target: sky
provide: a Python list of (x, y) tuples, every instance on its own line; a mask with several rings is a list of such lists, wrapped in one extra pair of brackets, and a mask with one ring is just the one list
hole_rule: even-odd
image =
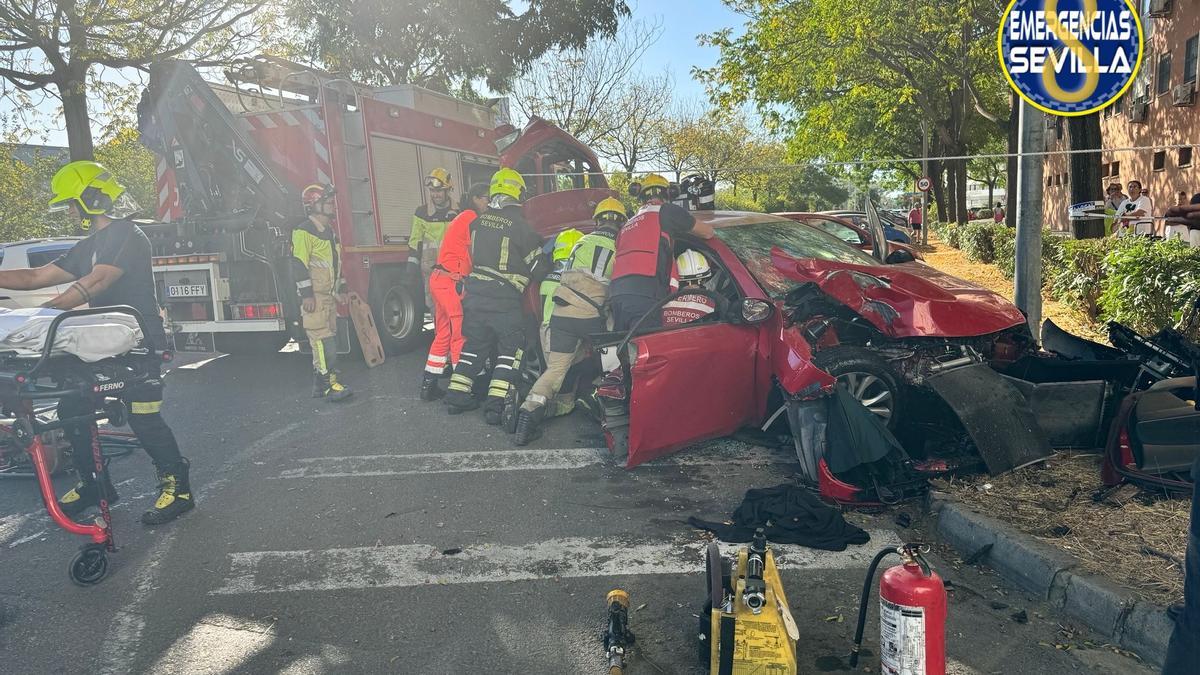
[[(664, 29), (662, 37), (648, 49), (643, 58), (642, 69), (648, 72), (667, 67), (674, 77), (677, 100), (706, 100), (704, 86), (692, 79), (691, 70), (693, 66), (710, 67), (717, 62), (718, 49), (698, 46), (696, 37), (731, 25), (738, 33), (745, 19), (730, 10), (719, 0), (694, 0), (685, 4), (664, 0), (630, 0), (634, 18), (660, 19)], [(40, 133), (28, 142), (66, 146), (66, 136), (61, 119), (55, 113), (57, 100), (40, 105), (43, 114), (40, 120), (49, 126), (45, 131), (45, 140), (40, 139)], [(0, 113), (8, 112), (10, 105), (8, 101), (0, 101)]]
[(716, 48), (698, 46), (696, 36), (732, 26), (740, 33), (745, 18), (729, 10), (720, 0), (693, 0), (687, 3), (665, 0), (637, 0), (638, 4), (634, 9), (634, 16), (661, 16), (664, 28), (663, 36), (647, 50), (642, 68), (653, 71), (659, 64), (665, 64), (675, 77), (677, 99), (706, 99), (704, 86), (692, 79), (690, 72), (693, 65), (705, 68), (715, 65), (719, 54)]

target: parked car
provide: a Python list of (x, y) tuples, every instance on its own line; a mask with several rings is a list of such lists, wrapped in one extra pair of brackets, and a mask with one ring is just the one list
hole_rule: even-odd
[[(902, 218), (889, 216), (880, 212), (880, 217), (883, 223), (888, 240), (910, 245), (914, 232)], [(860, 211), (834, 211), (830, 212), (821, 212), (821, 215), (828, 215), (838, 217), (851, 222), (863, 228), (870, 229), (867, 213)]]
[[(52, 262), (70, 250), (82, 237), (61, 237), (30, 240), (0, 245), (0, 270), (40, 267)], [(11, 309), (38, 307), (66, 291), (70, 284), (63, 284), (42, 289), (26, 291), (22, 290), (0, 289), (0, 307)]]
[[(776, 215), (720, 211), (695, 213), (715, 229), (714, 239), (678, 238), (676, 253), (691, 247), (705, 253), (715, 274), (704, 294), (711, 296), (719, 309), (702, 322), (609, 336), (596, 342), (622, 360), (622, 386), (600, 389), (606, 413), (605, 429), (610, 448), (631, 467), (703, 440), (722, 436), (778, 418), (787, 400), (818, 398), (838, 380), (865, 406), (892, 427), (913, 422), (932, 409), (924, 399), (938, 396), (930, 383), (934, 377), (970, 369), (972, 400), (993, 403), (962, 411), (959, 401), (944, 401), (958, 417), (990, 414), (1006, 400), (987, 387), (1011, 387), (986, 364), (992, 359), (1013, 359), (1032, 345), (1023, 314), (1003, 297), (917, 262), (886, 265), (823, 230)], [(1039, 453), (1046, 442), (1029, 438), (1031, 423), (1001, 435), (973, 433), (982, 427), (963, 420), (960, 437), (970, 433), (982, 456), (998, 443), (1019, 455), (1023, 445)], [(1013, 420), (995, 414), (990, 421), (1013, 426)]]
[[(826, 214), (798, 212), (779, 212), (774, 214), (794, 220), (822, 230), (837, 237), (848, 244), (869, 254), (873, 253), (874, 241), (869, 230), (849, 220)], [(911, 245), (894, 241), (889, 241), (888, 252), (884, 261), (890, 264), (924, 259), (919, 252)]]

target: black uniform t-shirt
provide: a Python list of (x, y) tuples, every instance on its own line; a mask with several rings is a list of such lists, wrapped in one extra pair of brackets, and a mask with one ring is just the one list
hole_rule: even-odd
[(52, 264), (79, 279), (90, 273), (96, 265), (107, 265), (119, 268), (124, 272), (109, 288), (94, 294), (88, 304), (92, 307), (115, 305), (129, 305), (142, 314), (148, 333), (145, 337), (148, 345), (159, 350), (166, 348), (166, 338), (159, 315), (151, 264), (152, 247), (147, 237), (131, 220), (114, 220), (102, 229), (95, 230)]

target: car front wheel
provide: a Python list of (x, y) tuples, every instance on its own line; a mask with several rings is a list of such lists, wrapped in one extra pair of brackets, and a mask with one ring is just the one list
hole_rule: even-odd
[(902, 394), (898, 377), (886, 362), (866, 349), (850, 346), (840, 346), (819, 352), (813, 357), (814, 364), (831, 375), (870, 411), (886, 423), (889, 429), (895, 429), (901, 419), (899, 413)]

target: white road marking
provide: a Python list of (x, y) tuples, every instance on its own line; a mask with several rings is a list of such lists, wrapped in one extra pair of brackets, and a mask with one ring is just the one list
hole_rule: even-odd
[(14, 541), (9, 544), (10, 549), (17, 546), (39, 538), (47, 534), (47, 530), (43, 529), (30, 535), (21, 538)]
[(255, 655), (268, 647), (275, 639), (273, 625), (262, 622), (243, 619), (223, 614), (209, 614), (199, 621), (190, 631), (175, 642), (149, 671), (167, 674), (176, 673), (223, 675), (236, 671)]
[[(536, 471), (569, 470), (614, 463), (608, 450), (603, 448), (568, 448), (564, 449), (528, 449), (408, 454), (386, 454), (351, 456), (300, 458), (295, 461), (301, 466), (282, 471), (277, 479), (364, 477), (507, 471)], [(648, 467), (660, 466), (753, 465), (776, 464), (793, 460), (790, 453), (740, 443), (735, 449), (722, 448), (718, 453), (709, 448), (688, 450), (642, 465)]]
[[(418, 544), (311, 550), (243, 552), (230, 554), (230, 573), (222, 586), (209, 592), (215, 595), (344, 590), (523, 581), (555, 578), (610, 577), (633, 575), (702, 573), (703, 555), (707, 542), (696, 541), (645, 543), (609, 538), (576, 537), (549, 540), (523, 545), (486, 544), (466, 547), (456, 554), (445, 554), (436, 547)], [(796, 545), (772, 545), (779, 569), (842, 569), (865, 568), (875, 552), (884, 546), (897, 546), (902, 542), (889, 530), (872, 530), (870, 546), (853, 548), (840, 552), (820, 551)], [(741, 545), (722, 544), (723, 551), (727, 556)]]
[[(170, 528), (146, 555), (147, 563), (140, 567), (135, 574), (132, 595), (122, 609), (116, 612), (105, 639), (101, 643), (97, 672), (101, 675), (122, 675), (133, 672), (133, 665), (138, 655), (143, 633), (145, 628), (144, 607), (155, 588), (158, 567), (171, 548), (178, 529)], [(246, 448), (224, 464), (223, 469), (228, 470), (263, 450), (273, 448), (280, 438), (285, 437), (301, 425), (298, 421), (271, 432)], [(217, 479), (206, 484), (197, 491), (197, 503), (203, 503), (212, 492), (227, 483), (227, 479)]]

